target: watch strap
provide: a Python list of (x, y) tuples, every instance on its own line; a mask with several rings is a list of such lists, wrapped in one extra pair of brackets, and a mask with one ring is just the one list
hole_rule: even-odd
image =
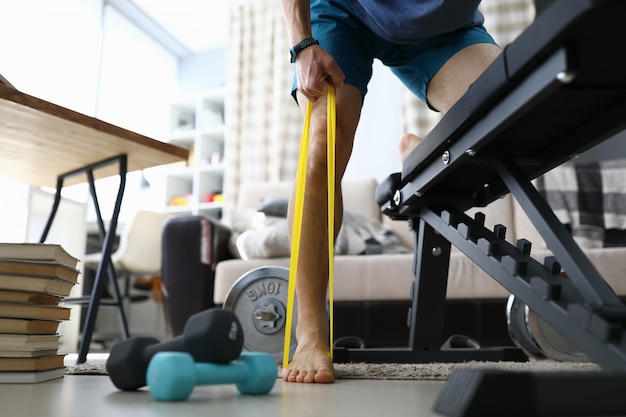
[(290, 62), (294, 64), (298, 53), (302, 51), (304, 49), (310, 46), (315, 45), (319, 45), (319, 41), (313, 38), (307, 38), (290, 48)]

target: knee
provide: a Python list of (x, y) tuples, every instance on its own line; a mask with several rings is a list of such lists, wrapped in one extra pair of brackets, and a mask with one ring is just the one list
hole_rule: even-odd
[[(355, 100), (338, 99), (337, 104), (337, 115), (339, 115), (336, 120), (335, 153), (336, 177), (340, 180), (344, 173), (352, 152), (355, 134), (360, 112), (360, 107), (352, 102)], [(327, 110), (325, 105), (314, 106), (309, 135), (308, 176), (325, 177), (327, 172), (327, 156), (328, 130)], [(354, 88), (355, 92), (360, 98), (360, 92)]]
[(307, 176), (310, 177), (322, 179), (326, 177), (328, 168), (327, 153), (327, 146), (326, 127), (316, 130), (316, 134), (311, 135), (309, 142), (308, 157)]

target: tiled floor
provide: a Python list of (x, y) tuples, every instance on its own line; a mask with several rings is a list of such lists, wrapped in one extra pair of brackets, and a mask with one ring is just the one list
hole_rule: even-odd
[(363, 417), (410, 416), (425, 417), (438, 415), (430, 410), (444, 382), (420, 381), (342, 380), (330, 385), (288, 384), (279, 379), (269, 395), (253, 396), (240, 395), (234, 386), (225, 385), (196, 387), (188, 401), (169, 403), (154, 401), (146, 389), (135, 392), (119, 392), (106, 376), (68, 375), (61, 379), (40, 384), (14, 385), (0, 385), (0, 414), (4, 417), (62, 417), (83, 416), (87, 417), (112, 416), (167, 416), (282, 417), (358, 416)]

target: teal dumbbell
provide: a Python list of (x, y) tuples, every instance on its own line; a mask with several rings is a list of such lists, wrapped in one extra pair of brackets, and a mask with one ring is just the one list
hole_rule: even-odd
[(196, 363), (190, 354), (182, 352), (159, 352), (151, 359), (146, 375), (147, 384), (152, 397), (161, 401), (180, 401), (188, 398), (196, 385), (235, 384), (240, 393), (254, 395), (270, 393), (277, 378), (277, 368), (274, 358), (270, 354), (257, 352), (245, 352), (234, 362), (227, 364), (203, 363)]

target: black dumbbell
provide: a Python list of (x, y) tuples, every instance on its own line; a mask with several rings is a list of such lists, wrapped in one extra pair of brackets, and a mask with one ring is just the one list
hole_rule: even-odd
[(108, 374), (114, 385), (121, 390), (136, 390), (146, 385), (146, 371), (152, 357), (159, 352), (188, 352), (196, 362), (209, 362), (221, 364), (231, 362), (240, 356), (243, 346), (243, 333), (237, 317), (230, 311), (217, 308), (213, 308), (196, 314), (190, 317), (186, 324), (182, 335), (164, 342), (152, 337), (133, 337), (118, 343), (112, 349), (106, 364)]

